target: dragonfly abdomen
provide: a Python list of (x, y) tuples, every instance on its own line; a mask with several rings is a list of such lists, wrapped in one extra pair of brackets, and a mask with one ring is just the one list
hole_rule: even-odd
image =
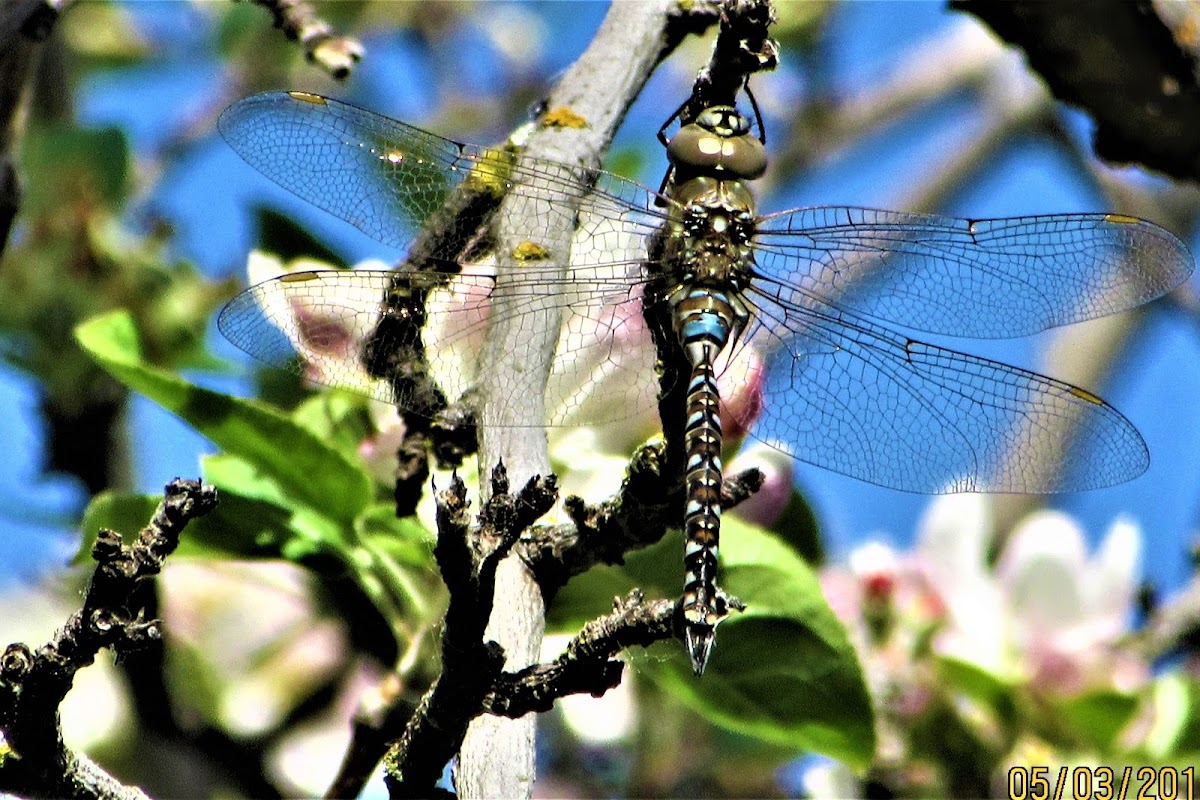
[(682, 610), (688, 649), (695, 673), (700, 674), (706, 665), (713, 642), (715, 627), (727, 614), (726, 602), (716, 585), (720, 521), (720, 499), (722, 484), (722, 432), (714, 362), (740, 324), (744, 312), (739, 312), (739, 304), (723, 292), (701, 287), (684, 287), (672, 300), (677, 334), (691, 365), (686, 402), (686, 425), (685, 430), (687, 503), (684, 520), (686, 543), (684, 563), (686, 571)]

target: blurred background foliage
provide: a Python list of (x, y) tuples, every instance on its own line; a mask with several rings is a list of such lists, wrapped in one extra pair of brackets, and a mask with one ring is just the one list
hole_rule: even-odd
[[(70, 742), (153, 794), (174, 796), (314, 794), (326, 789), (348, 740), (350, 713), (390, 692), (414, 702), (430, 678), (443, 597), (431, 563), (427, 527), (389, 513), (384, 413), (354, 398), (317, 392), (246, 364), (210, 327), (214, 311), (242, 285), (247, 252), (256, 244), (283, 262), (306, 256), (341, 265), (393, 254), (252, 175), (215, 135), (215, 118), (229, 103), (259, 90), (285, 88), (330, 94), (463, 141), (496, 142), (531, 115), (556, 75), (584, 48), (606, 11), (603, 4), (334, 2), (315, 6), (332, 28), (363, 43), (365, 55), (344, 83), (327, 76), (252, 3), (87, 2), (69, 5), (34, 54), (11, 48), (0, 68), (30, 70), (3, 145), (24, 190), (0, 265), (1, 440), (11, 443), (0, 476), (0, 640), (40, 642), (69, 613), (84, 571), (62, 569), (102, 523), (133, 534), (165, 480), (202, 471), (228, 493), (218, 514), (197, 526), (151, 598), (171, 632), (166, 649), (88, 671), (63, 711)], [(1044, 498), (976, 498), (966, 505), (888, 492), (795, 464), (779, 467), (789, 510), (764, 525), (810, 558), (861, 662), (819, 702), (821, 656), (788, 696), (755, 696), (750, 685), (675, 682), (666, 650), (635, 655), (640, 667), (605, 700), (565, 702), (539, 726), (539, 796), (978, 796), (1005, 793), (1006, 766), (1037, 764), (1195, 764), (1193, 616), (1166, 614), (1190, 598), (1199, 437), (1187, 399), (1200, 391), (1190, 286), (1151, 309), (1019, 343), (994, 343), (973, 350), (1104, 391), (1147, 435), (1156, 466), (1128, 487), (1051, 501), (1056, 512), (1032, 515)], [(1055, 103), (1018, 53), (1002, 47), (978, 21), (934, 3), (780, 3), (781, 70), (755, 80), (773, 166), (758, 188), (766, 210), (830, 202), (987, 216), (1111, 209), (1156, 220), (1192, 244), (1200, 197), (1193, 186), (1094, 159), (1087, 115)], [(688, 92), (712, 40), (692, 37), (664, 63), (632, 109), (606, 161), (606, 167), (656, 187), (666, 164), (653, 134)], [(627, 572), (597, 570), (564, 591), (550, 617), (555, 630), (570, 631), (633, 581), (671, 596), (679, 577), (677, 539), (632, 558)], [(765, 552), (778, 540), (734, 520), (728, 537)], [(619, 456), (587, 462), (580, 474), (619, 477), (624, 462)], [(738, 717), (712, 699), (733, 692), (763, 706)], [(788, 580), (817, 586), (800, 560)], [(404, 685), (389, 687), (384, 674), (401, 662)], [(818, 706), (829, 712), (820, 725), (801, 726)], [(230, 396), (259, 395), (272, 405), (239, 402)]]

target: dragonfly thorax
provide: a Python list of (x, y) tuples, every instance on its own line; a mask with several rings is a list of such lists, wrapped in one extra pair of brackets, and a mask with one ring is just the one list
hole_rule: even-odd
[(680, 203), (674, 210), (667, 262), (676, 270), (675, 280), (679, 283), (720, 288), (740, 288), (742, 274), (753, 261), (752, 241), (755, 231), (754, 201), (750, 192), (741, 182), (701, 176), (675, 188), (673, 195)]
[[(707, 175), (702, 175), (671, 187), (670, 196), (685, 208), (684, 220), (690, 222), (706, 215), (721, 216), (731, 219), (739, 219), (747, 223), (752, 221), (755, 211), (755, 200), (747, 186), (740, 180)], [(704, 229), (688, 232), (705, 236)]]

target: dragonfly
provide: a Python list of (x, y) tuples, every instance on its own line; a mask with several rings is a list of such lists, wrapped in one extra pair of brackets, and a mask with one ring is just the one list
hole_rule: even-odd
[[(730, 600), (717, 586), (723, 425), (749, 424), (755, 411), (770, 421), (771, 445), (798, 459), (875, 484), (909, 492), (1051, 493), (1106, 487), (1134, 478), (1148, 468), (1148, 448), (1132, 423), (1092, 392), (1020, 368), (928, 343), (915, 334), (982, 339), (1015, 338), (1136, 307), (1173, 290), (1192, 273), (1193, 258), (1176, 236), (1150, 222), (1114, 213), (1061, 214), (1000, 219), (969, 219), (842, 206), (799, 208), (760, 215), (748, 184), (767, 169), (765, 148), (745, 117), (729, 105), (704, 109), (669, 140), (671, 174), (660, 192), (613, 174), (517, 156), (512, 151), (460, 143), (340, 101), (302, 92), (277, 92), (248, 97), (225, 110), (218, 125), (226, 141), (249, 165), (291, 192), (407, 256), (397, 270), (333, 270), (284, 275), (251, 287), (222, 310), (218, 327), (235, 345), (263, 361), (430, 416), (447, 400), (464, 395), (488, 366), (472, 358), (490, 320), (488, 303), (496, 269), (511, 275), (518, 309), (559, 305), (565, 316), (546, 399), (547, 425), (600, 424), (656, 403), (655, 353), (642, 334), (656, 314), (666, 314), (685, 367), (685, 586), (681, 605), (686, 648), (697, 676), (708, 662), (717, 625), (729, 615)], [(496, 252), (489, 228), (499, 196), (540, 201), (579, 198), (569, 220), (575, 227), (565, 279), (546, 275), (535, 236), (524, 251)], [(754, 411), (731, 411), (721, 403), (735, 357), (748, 352), (759, 358)], [(416, 363), (403, 380), (379, 380), (399, 349)], [(412, 374), (429, 372), (433, 388)]]

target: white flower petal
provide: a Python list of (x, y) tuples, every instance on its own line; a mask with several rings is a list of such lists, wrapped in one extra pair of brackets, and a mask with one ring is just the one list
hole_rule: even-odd
[(1088, 605), (1096, 616), (1106, 619), (1113, 627), (1115, 636), (1125, 630), (1134, 601), (1142, 572), (1141, 531), (1131, 518), (1123, 516), (1115, 520), (1101, 544), (1099, 550), (1089, 565), (1087, 579), (1084, 585)]
[(950, 590), (956, 585), (973, 583), (985, 577), (986, 554), (992, 527), (990, 504), (981, 494), (955, 494), (941, 496), (932, 501), (919, 521), (917, 527), (917, 550), (931, 577), (939, 587)]

